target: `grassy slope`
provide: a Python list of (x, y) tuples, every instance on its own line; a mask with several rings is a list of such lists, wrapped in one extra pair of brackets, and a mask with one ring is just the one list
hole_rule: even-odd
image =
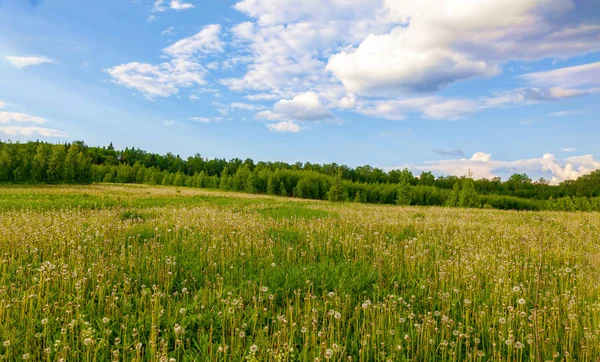
[[(182, 188), (129, 185), (96, 185), (90, 186), (0, 187), (0, 252), (3, 256), (0, 286), (0, 339), (10, 342), (0, 345), (0, 353), (12, 360), (26, 356), (32, 359), (101, 360), (148, 360), (166, 356), (180, 360), (256, 359), (261, 360), (312, 360), (319, 358), (366, 360), (535, 360), (538, 349), (543, 360), (595, 361), (600, 352), (598, 342), (600, 316), (598, 280), (600, 264), (600, 214), (537, 213), (342, 204)], [(540, 235), (543, 246), (542, 266), (538, 285)]]

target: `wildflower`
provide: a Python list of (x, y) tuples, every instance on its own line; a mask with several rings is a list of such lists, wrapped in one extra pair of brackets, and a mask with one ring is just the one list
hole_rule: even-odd
[(333, 355), (333, 350), (331, 349), (327, 349), (325, 352), (325, 357), (326, 359), (330, 359)]
[(4, 347), (9, 347), (10, 345), (10, 340), (5, 340), (3, 343)]
[(87, 346), (91, 344), (92, 343), (92, 339), (90, 338), (85, 338), (83, 342), (85, 346)]
[(363, 303), (362, 306), (363, 309), (367, 309), (368, 308), (368, 304), (367, 303)]
[(518, 292), (520, 291), (520, 287), (518, 286), (514, 286), (512, 290), (514, 291), (512, 292)]
[(261, 286), (261, 290), (264, 294), (265, 293), (268, 291), (268, 287), (267, 286), (263, 286), (262, 288)]
[(24, 360), (28, 360), (30, 357), (29, 353), (26, 353), (22, 355), (22, 357)]
[(506, 323), (506, 319), (501, 317), (500, 319), (499, 317), (499, 322), (500, 324), (504, 324)]
[(526, 303), (525, 299), (522, 298), (518, 300), (518, 304), (523, 305)]
[(106, 324), (110, 321), (109, 318), (105, 317), (104, 317), (102, 321), (103, 321), (104, 324)]
[(48, 320), (47, 318), (43, 318), (41, 321), (41, 322), (42, 325), (46, 325), (48, 321)]
[(181, 308), (179, 311), (180, 314), (185, 314), (186, 313), (186, 309), (185, 308)]
[(568, 273), (572, 272), (572, 269), (571, 268), (567, 268), (566, 267), (565, 272)]
[(519, 349), (523, 348), (524, 344), (518, 341), (516, 342), (515, 343), (515, 348)]
[(336, 319), (340, 319), (341, 317), (341, 313), (339, 312), (335, 312), (334, 314), (334, 318)]
[(242, 338), (246, 337), (245, 336), (245, 332), (243, 331), (242, 331), (239, 333), (239, 337)]

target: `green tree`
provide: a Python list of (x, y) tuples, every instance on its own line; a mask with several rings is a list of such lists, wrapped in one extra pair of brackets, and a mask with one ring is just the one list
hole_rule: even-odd
[(267, 194), (272, 195), (274, 195), (278, 192), (276, 192), (275, 182), (272, 175), (269, 175), (267, 183)]
[(459, 196), (459, 206), (468, 208), (475, 207), (479, 207), (479, 197), (475, 189), (473, 180), (470, 176), (472, 175), (469, 173), (469, 177), (465, 178), (463, 182), (461, 190)]
[(47, 151), (48, 149), (45, 143), (39, 143), (36, 148), (36, 152), (33, 158), (32, 163), (32, 177), (34, 182), (41, 182), (39, 183), (47, 182), (47, 163), (49, 156)]
[(282, 180), (280, 183), (280, 195), (283, 196), (288, 197), (288, 194), (285, 183)]
[(451, 207), (457, 207), (459, 203), (460, 186), (459, 185), (458, 181), (454, 183), (452, 190), (448, 196), (445, 205)]
[(257, 192), (257, 188), (258, 178), (255, 172), (250, 172), (246, 180), (245, 191), (249, 193), (255, 193)]
[(228, 169), (226, 166), (221, 173), (219, 187), (220, 189), (227, 190), (229, 187), (230, 182), (229, 181), (230, 175), (229, 177)]
[(332, 202), (340, 202), (345, 201), (345, 192), (343, 187), (342, 178), (342, 173), (339, 169), (334, 177), (332, 184), (328, 192), (328, 200)]
[[(397, 190), (396, 205), (410, 205), (412, 200), (412, 192), (410, 182), (412, 178), (412, 174), (408, 172), (403, 172), (400, 176), (400, 182)], [(406, 168), (405, 171), (409, 171)]]
[(60, 183), (64, 181), (64, 172), (63, 165), (66, 157), (66, 153), (65, 146), (61, 144), (52, 146), (52, 152), (48, 161), (48, 183)]

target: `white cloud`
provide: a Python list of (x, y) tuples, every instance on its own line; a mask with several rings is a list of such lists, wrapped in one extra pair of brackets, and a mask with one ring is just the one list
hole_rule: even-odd
[[(474, 178), (491, 178), (496, 177), (500, 173), (511, 174), (509, 173), (547, 174), (551, 179), (551, 184), (557, 184), (566, 180), (572, 180), (600, 168), (600, 161), (596, 160), (592, 155), (588, 155), (568, 157), (566, 160), (557, 160), (553, 154), (545, 154), (540, 158), (523, 159), (512, 161), (495, 160), (490, 153), (477, 152), (469, 159), (463, 158), (450, 160), (428, 161), (421, 165), (410, 166), (411, 169), (421, 171), (431, 171), (447, 175), (463, 176), (468, 174), (468, 172), (472, 172)], [(396, 168), (405, 168), (403, 167), (393, 167)]]
[(249, 111), (254, 111), (262, 109), (265, 107), (258, 105), (251, 104), (236, 102), (229, 104), (230, 109), (237, 109)]
[(0, 132), (10, 136), (17, 136), (19, 135), (29, 137), (33, 135), (37, 134), (44, 137), (65, 137), (68, 135), (61, 131), (55, 129), (36, 127), (28, 127), (6, 126), (0, 126)]
[(220, 117), (206, 118), (208, 117), (191, 117), (190, 120), (192, 120), (196, 122), (205, 123), (217, 122), (222, 120), (222, 118)]
[(446, 120), (457, 120), (468, 114), (472, 113), (480, 109), (479, 105), (475, 102), (470, 100), (456, 98), (456, 99), (433, 96), (421, 97), (391, 100), (367, 101), (361, 101), (357, 107), (357, 111), (366, 115), (394, 120), (403, 120), (407, 118), (409, 113), (420, 113), (424, 118)]
[(111, 75), (114, 83), (122, 85), (132, 89), (138, 89), (148, 98), (171, 96), (177, 94), (180, 88), (206, 84), (204, 77), (208, 72), (201, 64), (197, 58), (210, 54), (223, 51), (223, 44), (219, 37), (221, 26), (212, 24), (205, 27), (195, 35), (182, 39), (162, 51), (172, 59), (157, 65), (135, 62), (119, 65), (105, 70)]
[(563, 111), (561, 111), (553, 112), (549, 114), (550, 116), (559, 117), (566, 116), (571, 114), (574, 112), (567, 110)]
[(7, 124), (12, 121), (17, 122), (28, 122), (32, 123), (43, 124), (47, 122), (47, 120), (43, 118), (22, 113), (10, 112), (0, 112), (0, 124)]
[(0, 101), (0, 109), (3, 108), (5, 108), (7, 105), (7, 103)]
[(6, 59), (17, 68), (24, 68), (30, 66), (37, 65), (45, 63), (55, 63), (55, 61), (43, 56), (26, 56), (22, 57), (16, 56), (5, 56), (5, 60)]
[(456, 81), (476, 77), (482, 77), (496, 75), (499, 71), (498, 65), (481, 60), (473, 59), (468, 55), (441, 45), (420, 43), (416, 33), (426, 30), (410, 27), (398, 27), (389, 34), (368, 36), (356, 49), (341, 52), (330, 57), (327, 67), (344, 85), (349, 92), (370, 95), (392, 95), (397, 93), (417, 91), (433, 91)]
[(154, 3), (152, 11), (155, 12), (163, 12), (167, 10), (169, 8), (173, 10), (179, 11), (186, 10), (193, 8), (194, 8), (194, 5), (190, 3), (185, 3), (180, 0), (171, 0), (168, 4), (168, 8), (165, 4), (165, 0), (156, 0)]
[(163, 12), (167, 10), (167, 9), (164, 5), (164, 0), (156, 0), (153, 5), (153, 12)]
[(577, 149), (572, 147), (564, 147), (560, 148), (561, 151), (566, 152), (573, 152), (577, 151)]
[(193, 94), (189, 96), (189, 99), (192, 100), (197, 100), (201, 99), (196, 95), (193, 95)]
[(177, 94), (180, 87), (190, 87), (195, 84), (199, 85), (206, 84), (203, 76), (207, 73), (201, 65), (192, 61), (188, 61), (180, 59), (176, 59), (170, 62), (167, 62), (156, 65), (133, 62), (116, 66), (106, 70), (113, 78), (114, 83), (133, 89), (137, 89), (143, 92), (146, 97), (150, 99), (157, 96), (166, 97)]
[(161, 30), (161, 35), (174, 35), (173, 29), (174, 31), (174, 26), (170, 26), (170, 27), (162, 31)]
[(170, 120), (166, 120), (162, 123), (166, 126), (169, 126), (177, 123), (175, 122), (177, 121)]
[(162, 51), (172, 57), (188, 57), (193, 56), (199, 53), (204, 54), (223, 52), (224, 43), (221, 40), (219, 36), (221, 31), (221, 26), (217, 24), (212, 24), (204, 27), (201, 31), (194, 35), (180, 40)]
[(322, 103), (318, 96), (313, 92), (308, 92), (298, 95), (290, 100), (285, 99), (281, 100), (275, 104), (272, 111), (267, 110), (267, 111), (260, 112), (255, 116), (259, 119), (272, 120), (270, 121), (279, 120), (316, 121), (322, 121), (333, 117), (333, 115)]
[(576, 88), (589, 86), (594, 87), (600, 87), (600, 62), (595, 62), (581, 65), (562, 68), (548, 71), (529, 73), (521, 76), (521, 78), (534, 85), (544, 87), (554, 87), (558, 85), (565, 88)]
[(385, 7), (389, 10), (388, 19), (394, 19), (403, 24), (384, 34), (371, 34), (358, 46), (337, 53), (329, 59), (328, 68), (352, 92), (373, 95), (438, 89), (450, 83), (474, 77), (483, 77), (498, 74), (501, 63), (511, 60), (530, 60), (557, 57), (561, 58), (593, 52), (600, 50), (600, 26), (572, 22), (575, 5), (571, 1), (559, 0), (526, 0), (515, 2), (511, 0), (450, 0), (442, 2), (435, 0), (385, 0)]
[(299, 125), (293, 122), (289, 121), (283, 121), (278, 123), (270, 124), (266, 124), (267, 128), (273, 132), (279, 132), (296, 133), (300, 131), (301, 129)]
[(177, 11), (186, 10), (193, 8), (194, 8), (194, 5), (190, 3), (182, 3), (181, 1), (177, 0), (171, 0), (170, 4), (170, 8)]

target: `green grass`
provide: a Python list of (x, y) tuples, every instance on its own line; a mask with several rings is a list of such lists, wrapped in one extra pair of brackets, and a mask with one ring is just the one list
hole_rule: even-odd
[(600, 284), (593, 282), (600, 277), (600, 215), (591, 213), (521, 212), (341, 204), (181, 188), (110, 185), (65, 187), (0, 187), (0, 252), (2, 256), (0, 284), (0, 355), (2, 360), (67, 361), (149, 361), (174, 359), (178, 361), (324, 361), (538, 361), (562, 361), (597, 361), (600, 354)]

